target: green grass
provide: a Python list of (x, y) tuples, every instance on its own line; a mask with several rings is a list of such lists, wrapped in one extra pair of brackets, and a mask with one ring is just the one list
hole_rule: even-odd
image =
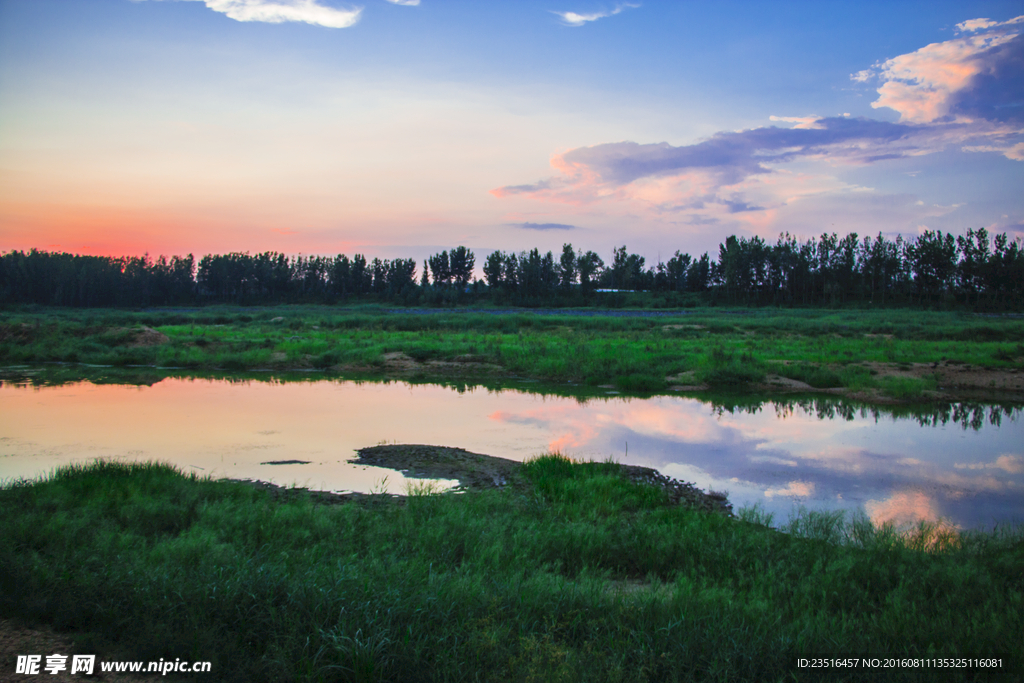
[[(582, 316), (515, 312), (442, 311), (426, 315), (373, 308), (286, 307), (222, 308), (139, 311), (50, 309), (14, 310), (0, 313), (0, 365), (52, 362), (81, 363), (124, 367), (137, 365), (219, 372), (302, 369), (381, 371), (386, 353), (402, 352), (418, 361), (453, 361), (467, 357), (500, 367), (505, 375), (592, 386), (612, 385), (626, 392), (653, 393), (668, 391), (669, 377), (692, 372), (696, 380), (715, 389), (760, 383), (769, 373), (779, 373), (815, 387), (878, 391), (892, 398), (916, 399), (931, 386), (928, 381), (879, 383), (862, 364), (871, 362), (902, 365), (949, 361), (990, 368), (1024, 368), (1024, 319), (953, 312), (742, 309), (735, 311), (700, 309), (666, 317), (621, 317), (606, 313)], [(167, 344), (135, 346), (136, 335), (145, 324), (168, 336)]]
[(699, 361), (695, 375), (697, 379), (707, 385), (716, 387), (747, 384), (760, 382), (765, 378), (766, 372), (765, 364), (749, 350), (739, 352), (729, 351), (723, 346), (716, 346), (703, 358)]
[(934, 389), (936, 384), (934, 380), (924, 379), (909, 377), (888, 377), (881, 380), (881, 385), (883, 393), (898, 400), (911, 400), (920, 399), (923, 395), (924, 391)]
[[(43, 482), (18, 482), (0, 489), (0, 613), (77, 632), (84, 652), (114, 648), (139, 660), (186, 658), (214, 662), (204, 681), (765, 681), (814, 680), (794, 667), (797, 656), (835, 653), (935, 657), (1019, 654), (1024, 610), (1024, 543), (1020, 529), (960, 534), (925, 526), (907, 535), (835, 514), (804, 514), (791, 521), (788, 534), (766, 527), (763, 512), (743, 511), (740, 521), (667, 505), (659, 490), (623, 480), (612, 463), (583, 464), (548, 455), (526, 465), (527, 489), (449, 495), (421, 489), (403, 501), (383, 497), (363, 505), (317, 506), (305, 499), (279, 503), (249, 486), (185, 476), (167, 466), (110, 463), (60, 469)], [(896, 676), (886, 680), (934, 680), (931, 674)], [(963, 671), (942, 680), (972, 680)]]

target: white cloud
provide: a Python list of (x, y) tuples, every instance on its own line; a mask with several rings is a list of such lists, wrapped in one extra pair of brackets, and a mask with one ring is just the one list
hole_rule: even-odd
[(1011, 146), (981, 145), (966, 145), (960, 148), (962, 152), (994, 152), (999, 153), (1012, 160), (1020, 161), (1024, 160), (1024, 143), (1018, 143)]
[(203, 2), (211, 10), (219, 12), (236, 21), (249, 22), (253, 21), (271, 23), (300, 22), (332, 28), (347, 28), (358, 22), (362, 11), (361, 6), (348, 9), (339, 9), (319, 4), (318, 0), (197, 0)]
[(587, 23), (595, 21), (599, 19), (618, 14), (626, 9), (639, 7), (638, 4), (625, 3), (617, 6), (612, 10), (608, 11), (602, 11), (584, 14), (568, 11), (569, 12), (552, 11), (552, 13), (560, 17), (565, 24), (572, 26), (582, 26)]
[(387, 1), (397, 5), (408, 6), (417, 6), (420, 4), (420, 0), (387, 0)]
[(1024, 23), (1024, 14), (1004, 22), (998, 22), (985, 18), (981, 18), (964, 21), (956, 25), (957, 32), (973, 32), (1001, 26), (1009, 26)]
[(955, 463), (954, 467), (957, 469), (976, 470), (995, 469), (1001, 469), (1008, 473), (1015, 474), (1024, 473), (1024, 458), (1018, 455), (1004, 454), (998, 457), (994, 463)]
[(986, 18), (980, 18), (976, 19), (968, 20), (955, 25), (958, 32), (972, 32), (989, 28), (998, 24), (998, 23)]

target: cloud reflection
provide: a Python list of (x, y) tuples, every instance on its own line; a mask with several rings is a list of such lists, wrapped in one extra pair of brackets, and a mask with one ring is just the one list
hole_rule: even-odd
[[(915, 518), (934, 522), (940, 512), (957, 515), (962, 522), (979, 496), (1024, 511), (1024, 482), (1009, 481), (1004, 475), (1024, 471), (1024, 458), (1000, 450), (985, 459), (974, 447), (967, 451), (943, 434), (954, 416), (963, 438), (979, 444), (984, 421), (963, 418), (978, 413), (964, 407), (936, 408), (935, 415), (907, 415), (921, 426), (909, 426), (906, 421), (884, 420), (868, 411), (851, 411), (841, 406), (824, 407), (814, 404), (776, 406), (776, 410), (748, 409), (728, 410), (687, 399), (664, 398), (603, 400), (493, 413), (491, 419), (545, 430), (551, 434), (549, 447), (572, 456), (598, 459), (610, 456), (678, 473), (706, 488), (732, 481), (750, 501), (733, 499), (737, 505), (768, 499), (781, 511), (795, 500), (814, 505), (855, 507), (870, 504), (880, 518), (901, 520), (922, 513)], [(966, 451), (979, 460), (962, 462)], [(894, 498), (897, 491), (915, 492)]]
[(871, 500), (866, 502), (864, 506), (867, 513), (873, 524), (880, 526), (889, 523), (898, 527), (916, 524), (921, 521), (930, 522), (935, 522), (939, 520), (936, 504), (930, 497), (920, 491), (901, 491), (884, 500)]
[(778, 489), (767, 489), (764, 495), (769, 498), (776, 496), (797, 497), (809, 497), (813, 495), (815, 488), (814, 483), (799, 481), (791, 481), (787, 487)]
[(957, 469), (977, 470), (992, 469), (1000, 469), (1012, 474), (1024, 473), (1024, 457), (1005, 454), (998, 457), (994, 463), (957, 463), (953, 466)]

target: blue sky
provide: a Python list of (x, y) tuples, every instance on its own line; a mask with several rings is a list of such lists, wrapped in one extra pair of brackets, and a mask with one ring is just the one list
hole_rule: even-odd
[(452, 2), (425, 0), (411, 6), (380, 0), (352, 4), (315, 0), (0, 0), (0, 250), (38, 248), (109, 254), (263, 251), (417, 257), (462, 243), (477, 250), (559, 249), (563, 241), (607, 255), (622, 243), (653, 261), (676, 251), (714, 252), (728, 234), (775, 238), (785, 230), (804, 238), (826, 231), (914, 235), (926, 228), (960, 233), (973, 226), (1024, 235), (1024, 23), (1021, 2), (840, 3), (680, 2)]

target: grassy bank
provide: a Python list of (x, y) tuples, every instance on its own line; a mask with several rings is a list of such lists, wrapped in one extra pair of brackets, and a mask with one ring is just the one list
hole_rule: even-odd
[[(135, 658), (211, 660), (214, 669), (201, 680), (274, 681), (708, 681), (815, 680), (794, 664), (809, 653), (950, 658), (1019, 654), (1024, 610), (1024, 545), (1020, 533), (956, 534), (925, 528), (904, 538), (860, 520), (805, 514), (786, 535), (756, 523), (669, 506), (660, 490), (624, 480), (612, 464), (578, 464), (547, 456), (524, 468), (530, 488), (438, 496), (422, 489), (403, 501), (386, 498), (327, 507), (301, 499), (282, 503), (247, 485), (196, 479), (162, 466), (108, 464), (61, 470), (42, 483), (16, 483), (0, 490), (0, 612), (84, 634), (83, 648), (117, 646)], [(968, 671), (940, 676), (919, 670), (887, 680), (974, 680)], [(879, 680), (875, 671), (859, 680)]]
[[(827, 311), (755, 309), (735, 311), (700, 310), (672, 316), (628, 317), (612, 313), (576, 314), (387, 311), (379, 309), (343, 310), (321, 307), (278, 307), (262, 309), (231, 308), (133, 312), (101, 310), (44, 309), (0, 314), (0, 365), (59, 362), (222, 371), (312, 369), (340, 372), (361, 371), (424, 377), (507, 375), (596, 386), (611, 385), (623, 391), (664, 392), (675, 386), (728, 387), (758, 385), (779, 376), (814, 389), (839, 388), (887, 399), (917, 400), (940, 388), (949, 393), (949, 373), (968, 367), (983, 371), (1016, 372), (1024, 368), (1024, 319), (959, 313), (910, 311)], [(978, 388), (997, 390), (1001, 385), (994, 380), (971, 378)]]

